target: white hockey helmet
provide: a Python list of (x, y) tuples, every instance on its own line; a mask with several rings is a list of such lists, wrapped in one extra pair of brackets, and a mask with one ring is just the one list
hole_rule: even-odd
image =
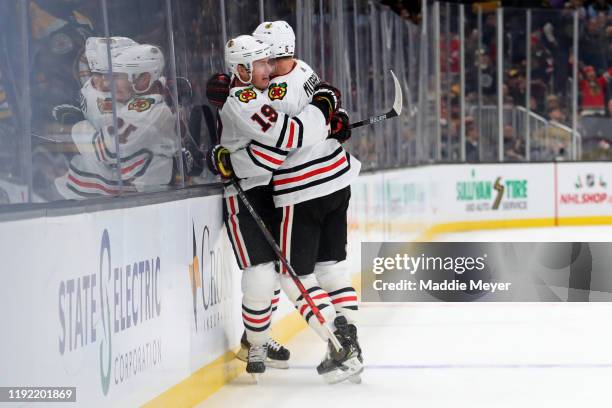
[(271, 48), (268, 44), (249, 35), (242, 35), (228, 41), (225, 46), (225, 60), (228, 67), (234, 74), (238, 75), (238, 65), (243, 65), (250, 74), (253, 68), (253, 62), (259, 60), (272, 57), (272, 53)]
[(273, 57), (276, 58), (289, 56), (293, 56), (295, 51), (295, 35), (291, 26), (286, 21), (278, 20), (280, 21), (268, 22), (263, 22), (257, 27), (253, 33), (254, 37), (269, 44), (272, 48)]
[(138, 44), (133, 40), (126, 37), (90, 37), (86, 39), (85, 53), (89, 67), (91, 72), (108, 72), (108, 61), (107, 46), (110, 45), (111, 55), (116, 50)]
[(111, 54), (112, 69), (113, 73), (124, 73), (128, 75), (129, 81), (133, 83), (141, 74), (149, 73), (151, 77), (148, 89), (137, 91), (141, 93), (147, 92), (155, 81), (159, 80), (163, 82), (163, 72), (165, 64), (164, 56), (161, 50), (157, 46), (146, 44), (138, 44), (118, 49)]

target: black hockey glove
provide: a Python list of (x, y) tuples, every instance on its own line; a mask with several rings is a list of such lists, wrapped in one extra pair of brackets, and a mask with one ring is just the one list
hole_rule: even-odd
[(315, 88), (311, 104), (320, 109), (324, 116), (327, 124), (329, 125), (334, 112), (340, 107), (341, 101), (341, 94), (339, 90), (328, 83), (324, 82), (320, 82)]
[(336, 139), (339, 143), (343, 143), (350, 139), (351, 135), (351, 130), (349, 127), (350, 123), (348, 114), (346, 110), (340, 108), (334, 112), (332, 117), (330, 126), (331, 128), (331, 133), (328, 139)]
[(82, 111), (77, 107), (72, 105), (66, 104), (56, 105), (52, 110), (52, 115), (55, 120), (63, 127), (67, 126), (71, 126), (75, 124), (80, 121), (84, 120), (84, 115)]
[(230, 158), (230, 153), (228, 149), (220, 145), (217, 145), (208, 151), (207, 156), (207, 165), (211, 173), (215, 175), (220, 175), (224, 178), (229, 178), (233, 176), (233, 171)]
[(224, 73), (216, 73), (209, 78), (206, 85), (206, 95), (208, 100), (210, 104), (218, 108), (222, 108), (229, 95), (229, 92), (231, 80), (230, 76)]

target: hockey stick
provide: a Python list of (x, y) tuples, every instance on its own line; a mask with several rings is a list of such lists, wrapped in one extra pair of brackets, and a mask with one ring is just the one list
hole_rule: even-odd
[(260, 217), (250, 203), (238, 181), (232, 177), (231, 182), (236, 189), (239, 197), (247, 209), (258, 226), (264, 237), (274, 252), (281, 262), (288, 270), (290, 276), (317, 319), (328, 332), (330, 340), (338, 352), (343, 348), (340, 343), (329, 327), (325, 323), (327, 322), (299, 279), (297, 274), (282, 252), (272, 235)]
[(401, 86), (395, 74), (390, 70), (394, 82), (395, 98), (392, 109), (388, 112), (381, 115), (373, 116), (369, 118), (349, 125), (349, 129), (354, 129), (363, 126), (367, 125), (371, 125), (400, 115), (402, 110), (403, 99)]

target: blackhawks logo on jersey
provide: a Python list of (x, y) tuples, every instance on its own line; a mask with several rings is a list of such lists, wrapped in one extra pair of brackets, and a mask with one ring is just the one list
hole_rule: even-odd
[(97, 106), (100, 113), (112, 113), (113, 106), (112, 105), (112, 99), (110, 98), (97, 98)]
[(237, 91), (236, 90), (235, 96), (242, 102), (247, 103), (251, 100), (256, 99), (257, 96), (255, 92), (252, 87), (245, 89)]
[(285, 82), (278, 84), (272, 84), (269, 86), (268, 95), (271, 100), (282, 100), (285, 96), (287, 92), (287, 84), (288, 83)]
[(156, 101), (152, 98), (145, 98), (137, 97), (132, 100), (128, 105), (128, 110), (134, 110), (138, 112), (143, 112), (151, 108), (151, 107), (155, 102)]

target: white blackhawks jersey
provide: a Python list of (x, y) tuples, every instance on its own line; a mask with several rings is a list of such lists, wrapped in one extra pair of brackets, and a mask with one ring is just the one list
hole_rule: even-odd
[[(261, 91), (252, 86), (231, 87), (228, 98), (220, 112), (222, 130), (220, 143), (232, 153), (231, 159), (234, 172), (240, 179), (241, 187), (245, 190), (258, 186), (269, 184), (272, 177), (272, 171), (280, 166), (291, 151), (323, 141), (327, 136), (327, 127), (324, 116), (318, 108), (308, 104), (298, 115), (292, 116), (272, 108), (272, 101), (268, 95), (268, 90)], [(236, 195), (236, 191), (230, 184), (226, 182), (225, 197)]]
[(118, 105), (117, 112), (118, 131), (114, 132), (112, 125), (107, 125), (98, 130), (89, 121), (82, 121), (73, 126), (72, 137), (80, 153), (70, 161), (68, 173), (54, 181), (58, 190), (65, 198), (83, 198), (93, 196), (117, 194), (119, 188), (116, 166), (116, 138), (118, 138), (121, 161), (121, 178), (125, 190), (142, 191), (157, 190), (170, 183), (173, 170), (173, 159), (178, 150), (178, 136), (176, 130), (176, 119), (160, 94), (136, 96), (125, 104)]
[(110, 92), (105, 92), (95, 89), (92, 83), (92, 78), (90, 77), (83, 85), (80, 92), (81, 104), (80, 108), (87, 120), (98, 130), (112, 123), (112, 100)]
[[(272, 163), (263, 161), (252, 153), (251, 149), (262, 149), (259, 143), (253, 143), (246, 149), (231, 155), (232, 165), (236, 161), (246, 162), (248, 155), (251, 159), (250, 174), (266, 174), (266, 172), (273, 171), (272, 183), (275, 206), (280, 207), (295, 204), (330, 194), (347, 186), (358, 176), (361, 165), (358, 160), (346, 152), (336, 139), (319, 139), (319, 142), (291, 151), (283, 160)], [(296, 64), (288, 74), (271, 79), (267, 94), (273, 108), (277, 111), (284, 112), (292, 116), (297, 115), (310, 105), (315, 86), (319, 83), (319, 78), (305, 62), (296, 59)], [(326, 127), (325, 136), (327, 136), (330, 128)]]

